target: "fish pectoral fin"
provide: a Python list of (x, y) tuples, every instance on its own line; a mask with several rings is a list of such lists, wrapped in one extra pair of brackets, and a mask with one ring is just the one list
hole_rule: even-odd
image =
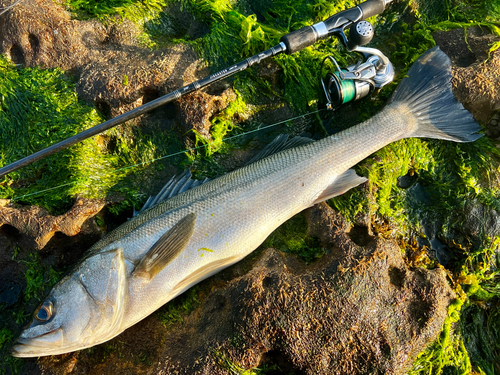
[(315, 200), (313, 204), (316, 204), (339, 195), (341, 195), (352, 188), (357, 186), (367, 181), (367, 178), (357, 175), (354, 169), (348, 169), (347, 171), (338, 176), (330, 186), (321, 193), (319, 197)]
[(190, 213), (180, 220), (164, 234), (160, 238), (150, 249), (133, 271), (132, 276), (142, 277), (150, 280), (168, 264), (178, 256), (182, 250), (184, 250), (193, 234), (196, 220), (196, 214)]

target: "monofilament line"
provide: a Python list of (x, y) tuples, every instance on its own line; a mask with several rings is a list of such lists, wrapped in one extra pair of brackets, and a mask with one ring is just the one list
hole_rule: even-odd
[[(114, 174), (118, 172), (133, 168), (152, 163), (165, 159), (179, 155), (184, 154), (187, 152), (194, 151), (205, 148), (209, 145), (205, 144), (200, 146), (189, 148), (186, 150), (180, 151), (150, 160), (120, 168), (114, 170), (105, 174), (109, 175)], [(265, 126), (243, 133), (228, 137), (223, 139), (223, 141), (226, 141), (267, 129), (280, 125), (287, 122), (296, 120), (310, 115), (317, 114), (325, 109), (321, 109), (302, 115), (298, 116), (269, 125)], [(76, 183), (76, 181), (59, 185), (54, 187), (12, 198), (10, 200), (15, 201), (31, 196), (42, 194), (53, 190), (72, 185)]]
[(17, 5), (21, 0), (17, 0), (12, 4), (3, 8), (0, 8), (1, 12), (0, 10), (0, 15), (4, 14), (6, 12), (10, 9)]

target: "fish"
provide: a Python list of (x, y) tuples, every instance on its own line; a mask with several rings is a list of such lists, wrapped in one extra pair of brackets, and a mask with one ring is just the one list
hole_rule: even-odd
[(313, 205), (339, 195), (367, 181), (366, 177), (358, 176), (352, 167), (386, 145), (405, 138), (421, 137), (460, 142), (472, 142), (482, 136), (480, 127), (469, 112), (453, 96), (451, 85), (451, 63), (447, 55), (436, 46), (422, 55), (412, 66), (382, 111), (363, 123), (317, 141), (299, 137), (288, 141), (281, 139), (265, 150), (262, 157), (239, 169), (201, 184), (193, 182), (189, 177), (172, 184), (162, 195), (167, 196), (108, 234), (89, 249), (71, 271), (57, 283), (35, 311), (30, 321), (20, 334), (11, 352), (14, 357), (34, 357), (60, 354), (88, 348), (112, 339), (194, 285), (242, 259), (256, 249), (274, 230), (291, 217)]

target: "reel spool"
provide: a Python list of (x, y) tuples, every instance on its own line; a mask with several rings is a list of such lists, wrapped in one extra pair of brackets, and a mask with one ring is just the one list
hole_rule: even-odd
[[(392, 81), (394, 76), (394, 71), (392, 65), (386, 56), (377, 49), (362, 47), (370, 42), (374, 35), (373, 25), (366, 21), (360, 21), (353, 24), (349, 31), (349, 41), (344, 32), (344, 28), (340, 30), (336, 33), (349, 51), (358, 52), (365, 58), (356, 64), (341, 69), (335, 59), (331, 56), (327, 56), (322, 62), (320, 72), (321, 83), (327, 103), (326, 104), (327, 109), (333, 110), (348, 102), (358, 100), (367, 96)], [(323, 67), (328, 59), (335, 67), (337, 71), (328, 72), (323, 79)]]
[(344, 69), (336, 72), (327, 74), (324, 80), (324, 84), (322, 80), (324, 92), (327, 98), (327, 108), (332, 109), (340, 107), (341, 105), (349, 102), (358, 100), (366, 96), (372, 92), (374, 88), (369, 82), (365, 81), (348, 79), (342, 78), (341, 73), (344, 77), (348, 70)]

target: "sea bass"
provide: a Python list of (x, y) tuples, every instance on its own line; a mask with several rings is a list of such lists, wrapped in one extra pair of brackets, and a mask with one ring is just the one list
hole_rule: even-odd
[(35, 312), (31, 324), (20, 334), (12, 354), (18, 357), (32, 357), (59, 354), (91, 347), (113, 338), (198, 282), (237, 262), (253, 251), (281, 224), (299, 212), (315, 204), (336, 196), (366, 181), (349, 168), (389, 143), (409, 137), (426, 137), (461, 142), (473, 141), (480, 137), (480, 128), (471, 115), (454, 97), (451, 90), (451, 67), (449, 58), (437, 47), (426, 52), (411, 68), (383, 111), (364, 123), (318, 141), (309, 141), (258, 160), (242, 168), (183, 192), (154, 206), (127, 222), (94, 245), (70, 272), (57, 284)]

